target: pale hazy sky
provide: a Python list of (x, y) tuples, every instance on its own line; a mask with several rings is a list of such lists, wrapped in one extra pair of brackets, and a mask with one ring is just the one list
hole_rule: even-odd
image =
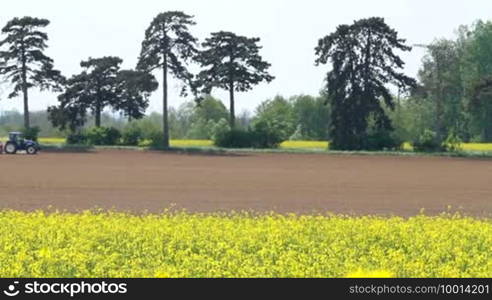
[[(272, 64), (271, 72), (277, 79), (270, 84), (261, 84), (249, 93), (238, 93), (237, 98), (237, 111), (248, 110), (253, 111), (257, 104), (278, 94), (289, 96), (299, 94), (319, 94), (328, 66), (314, 67), (314, 48), (320, 38), (334, 31), (337, 25), (349, 23), (356, 19), (375, 16), (384, 17), (389, 25), (397, 30), (402, 38), (406, 38), (410, 44), (431, 42), (435, 38), (452, 37), (456, 28), (462, 24), (470, 24), (479, 19), (486, 20), (492, 18), (492, 0), (345, 0), (341, 1), (321, 0), (243, 0), (141, 0), (137, 1), (107, 0), (15, 0), (2, 3), (0, 10), (0, 27), (13, 17), (31, 16), (46, 18), (52, 22), (47, 29), (50, 39), (47, 54), (55, 60), (55, 66), (67, 76), (80, 72), (79, 62), (85, 58), (111, 55), (118, 56), (124, 60), (123, 68), (133, 68), (136, 63), (145, 30), (155, 15), (161, 12), (172, 10), (181, 10), (194, 16), (198, 24), (192, 29), (194, 34), (202, 40), (211, 32), (221, 30), (231, 31), (243, 35), (261, 37), (262, 53), (265, 59)], [(56, 104), (56, 94), (32, 92), (30, 98), (31, 111), (44, 109), (49, 105)], [(416, 49), (411, 53), (403, 56), (407, 64), (405, 72), (412, 77), (416, 75), (423, 53), (423, 49)], [(6, 99), (6, 92), (0, 93), (0, 111), (14, 109), (22, 111), (21, 99)], [(162, 111), (160, 88), (152, 97), (149, 111)], [(177, 106), (186, 100), (178, 97), (178, 85), (172, 81), (171, 106)], [(214, 92), (227, 105), (227, 93)]]

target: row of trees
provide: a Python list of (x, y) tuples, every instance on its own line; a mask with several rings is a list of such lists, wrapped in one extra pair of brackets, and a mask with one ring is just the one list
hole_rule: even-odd
[[(266, 100), (259, 105), (253, 113), (246, 111), (238, 114), (236, 118), (236, 128), (240, 130), (246, 130), (258, 122), (266, 122), (272, 131), (276, 131), (282, 140), (328, 140), (327, 136), (330, 116), (329, 106), (325, 105), (326, 98), (321, 96), (317, 97), (304, 95), (287, 98), (280, 96)], [(169, 116), (170, 138), (175, 139), (213, 139), (216, 130), (229, 130), (229, 112), (225, 105), (218, 99), (208, 96), (197, 105), (192, 101), (185, 102), (178, 107), (169, 107)], [(102, 126), (115, 128), (123, 132), (126, 127), (138, 126), (144, 131), (162, 131), (162, 114), (153, 113), (138, 120), (133, 118), (130, 122), (121, 114), (112, 115), (104, 112), (100, 117)], [(55, 128), (49, 120), (47, 111), (31, 112), (31, 122), (41, 129), (41, 135), (45, 137), (66, 137), (67, 132)], [(4, 136), (10, 131), (17, 131), (23, 127), (23, 117), (21, 113), (15, 111), (0, 113), (0, 136)], [(83, 129), (89, 129), (95, 122), (96, 117), (91, 115)]]
[(419, 80), (420, 86), (418, 92), (413, 95), (412, 101), (420, 101), (424, 105), (429, 105), (435, 116), (432, 127), (441, 141), (451, 134), (456, 136), (465, 141), (477, 141), (492, 142), (492, 22), (479, 21), (472, 26), (460, 26), (454, 39), (439, 39), (429, 45), (417, 45), (427, 49), (427, 54), (424, 59), (422, 67), (419, 73)]
[[(428, 130), (435, 131), (435, 144), (440, 144), (451, 136), (464, 140), (492, 141), (492, 22), (478, 22), (472, 27), (460, 27), (456, 40), (438, 40), (430, 45), (414, 45), (428, 49), (417, 81), (403, 73), (404, 63), (398, 54), (413, 49), (381, 18), (369, 18), (356, 21), (352, 24), (339, 26), (336, 31), (321, 39), (315, 49), (316, 65), (329, 65), (323, 96), (305, 102), (301, 99), (289, 100), (279, 97), (261, 104), (253, 121), (284, 139), (300, 137), (318, 139), (331, 138), (333, 149), (354, 150), (395, 147), (401, 141), (410, 139), (415, 140)], [(260, 57), (259, 39), (240, 36), (230, 32), (216, 32), (200, 44), (190, 31), (195, 24), (193, 17), (181, 12), (167, 12), (157, 15), (146, 31), (137, 66), (134, 70), (119, 70), (122, 60), (117, 57), (90, 58), (81, 63), (82, 72), (67, 79), (54, 69), (53, 60), (43, 54), (48, 36), (41, 30), (50, 23), (46, 20), (27, 17), (10, 21), (1, 31), (7, 37), (0, 41), (0, 46), (7, 49), (0, 51), (0, 74), (10, 80), (13, 86), (12, 98), (22, 93), (24, 97), (24, 126), (29, 129), (28, 90), (35, 87), (60, 91), (59, 104), (48, 109), (51, 121), (55, 126), (75, 131), (84, 126), (90, 114), (94, 116), (96, 128), (101, 125), (101, 115), (106, 107), (120, 112), (130, 120), (143, 118), (150, 94), (159, 87), (152, 73), (159, 69), (162, 73), (163, 106), (162, 123), (165, 148), (169, 146), (171, 116), (168, 107), (168, 77), (172, 76), (183, 84), (182, 95), (192, 94), (199, 104), (204, 101), (206, 106), (220, 108), (219, 104), (206, 97), (216, 88), (228, 90), (230, 103), (228, 119), (230, 131), (236, 129), (235, 92), (245, 92), (262, 82), (270, 82), (275, 78), (267, 72), (271, 65)], [(216, 116), (195, 120), (193, 126), (208, 128), (223, 118), (222, 112)], [(200, 71), (195, 74), (189, 71), (192, 64), (200, 66)], [(399, 92), (397, 98), (392, 92), (391, 85)]]
[[(136, 70), (119, 70), (122, 60), (117, 57), (90, 58), (81, 62), (82, 72), (67, 79), (53, 67), (53, 60), (44, 54), (48, 37), (43, 29), (49, 24), (48, 20), (28, 17), (12, 19), (1, 31), (6, 36), (0, 43), (6, 50), (0, 52), (0, 75), (6, 76), (15, 87), (9, 98), (16, 97), (21, 91), (24, 98), (25, 127), (30, 128), (28, 101), (28, 90), (34, 87), (62, 92), (58, 98), (59, 105), (48, 108), (52, 122), (56, 126), (76, 131), (85, 124), (89, 112), (95, 115), (96, 128), (101, 125), (101, 114), (107, 106), (116, 111), (121, 111), (129, 118), (141, 119), (148, 104), (148, 96), (159, 87), (152, 74), (153, 70), (162, 70), (164, 147), (169, 147), (168, 80), (169, 75), (183, 83), (182, 96), (191, 92), (198, 101), (203, 99), (202, 94), (210, 94), (214, 88), (227, 89), (230, 95), (230, 127), (235, 128), (235, 92), (249, 91), (255, 85), (263, 81), (270, 82), (275, 78), (268, 73), (270, 64), (264, 61), (259, 54), (259, 38), (250, 38), (223, 31), (212, 33), (200, 47), (197, 38), (192, 35), (190, 27), (196, 25), (192, 17), (182, 12), (172, 11), (159, 14), (151, 23), (146, 32)], [(199, 64), (202, 70), (197, 74), (193, 74), (188, 70), (191, 63)]]
[[(472, 27), (460, 26), (455, 39), (439, 39), (428, 45), (412, 45), (425, 48), (427, 53), (418, 75), (418, 81), (403, 74), (404, 61), (396, 54), (412, 50), (398, 34), (398, 33), (387, 25), (382, 18), (371, 18), (355, 21), (352, 25), (340, 25), (335, 32), (320, 40), (316, 52), (317, 57), (316, 64), (330, 64), (331, 68), (327, 75), (326, 92), (331, 109), (331, 118), (330, 135), (333, 148), (344, 150), (372, 149), (376, 140), (376, 148), (397, 145), (404, 141), (413, 141), (418, 144), (424, 140), (439, 150), (450, 141), (454, 142), (467, 141), (492, 142), (492, 22), (477, 22)], [(397, 92), (397, 97), (388, 89), (391, 84)]]

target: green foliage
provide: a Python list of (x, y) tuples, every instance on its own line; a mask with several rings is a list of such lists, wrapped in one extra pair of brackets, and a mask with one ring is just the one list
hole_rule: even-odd
[(372, 116), (375, 120), (376, 125), (380, 131), (392, 130), (391, 122), (387, 116), (380, 102), (382, 101), (390, 110), (394, 108), (393, 98), (386, 84), (392, 83), (401, 89), (417, 86), (415, 80), (399, 72), (404, 67), (404, 62), (394, 52), (395, 50), (404, 51), (411, 51), (410, 47), (406, 46), (396, 31), (388, 26), (381, 17), (358, 20), (351, 25), (340, 25), (335, 32), (319, 40), (319, 44), (316, 48), (316, 65), (331, 63), (332, 69), (327, 76), (327, 94), (332, 111), (331, 128), (332, 148), (338, 150), (363, 150), (367, 143), (367, 133), (369, 117)]
[(454, 152), (458, 152), (462, 151), (462, 146), (463, 142), (461, 138), (454, 132), (451, 132), (448, 136), (444, 142), (445, 147), (447, 151)]
[(401, 150), (403, 147), (403, 140), (401, 140), (391, 132), (382, 130), (384, 131), (379, 131), (371, 133), (367, 136), (367, 144), (364, 148), (370, 151), (392, 151)]
[(38, 139), (38, 136), (40, 132), (40, 128), (36, 126), (35, 127), (25, 128), (22, 130), (24, 138), (28, 140), (36, 141), (37, 143)]
[(122, 133), (122, 144), (128, 146), (138, 146), (144, 139), (144, 133), (141, 128), (141, 127), (138, 126), (138, 123), (134, 122), (127, 124)]
[(492, 21), (483, 22), (478, 20), (471, 30), (466, 32), (467, 37), (464, 42), (465, 48), (462, 70), (465, 83), (465, 88), (469, 96), (466, 103), (470, 114), (470, 128), (473, 132), (473, 136), (479, 136), (481, 141), (486, 142), (492, 142), (492, 58), (491, 54), (492, 48)]
[(216, 140), (226, 133), (231, 130), (229, 123), (227, 120), (228, 119), (223, 118), (216, 123), (212, 129), (212, 134), (211, 138), (212, 140)]
[(443, 141), (449, 131), (458, 129), (463, 126), (464, 119), (461, 113), (462, 109), (463, 86), (462, 77), (460, 70), (463, 50), (459, 43), (451, 40), (442, 39), (434, 41), (431, 45), (425, 46), (427, 49), (427, 53), (423, 60), (423, 64), (419, 72), (419, 79), (421, 83), (424, 101), (430, 101), (434, 106), (435, 115), (433, 119), (433, 126), (436, 130), (438, 140)]
[(436, 132), (429, 130), (426, 129), (418, 138), (417, 140), (412, 141), (412, 145), (415, 151), (422, 152), (439, 152), (447, 150), (445, 148), (439, 140), (437, 136)]
[(73, 132), (69, 134), (68, 134), (66, 138), (66, 143), (69, 145), (85, 145), (88, 143), (86, 135), (80, 132)]
[(203, 119), (208, 121), (212, 120), (216, 122), (222, 119), (227, 119), (228, 113), (227, 109), (222, 102), (218, 99), (212, 97), (212, 96), (208, 96), (198, 103), (193, 105), (193, 115), (191, 116), (192, 120)]
[(117, 107), (119, 101), (118, 74), (122, 60), (118, 57), (111, 57), (93, 58), (81, 62), (80, 65), (85, 70), (81, 73), (73, 76), (67, 80), (65, 91), (58, 97), (60, 103), (59, 106), (53, 106), (48, 109), (53, 125), (63, 129), (68, 126), (72, 131), (76, 130), (78, 126), (85, 124), (86, 114), (86, 110), (91, 110), (95, 117), (95, 127), (101, 127), (101, 117), (103, 110), (107, 107)]
[(280, 139), (280, 143), (282, 141), (288, 140), (295, 131), (294, 114), (292, 102), (280, 96), (276, 96), (273, 100), (268, 100), (260, 104), (256, 111), (256, 116), (253, 121), (253, 125), (255, 130), (263, 132), (265, 136), (271, 135), (275, 135), (275, 139)]
[(253, 148), (255, 143), (253, 135), (251, 131), (248, 131), (236, 129), (233, 129), (215, 136), (214, 144), (219, 147), (226, 148)]
[(261, 149), (268, 148), (277, 148), (283, 140), (273, 126), (266, 121), (257, 121), (255, 124), (253, 129), (244, 130), (240, 129), (225, 130), (226, 126), (214, 135), (214, 144), (219, 147), (226, 148), (257, 148)]
[(394, 132), (395, 136), (404, 141), (412, 141), (417, 140), (424, 130), (435, 128), (435, 105), (431, 102), (420, 98), (410, 97), (411, 98), (400, 99), (399, 103), (394, 110), (386, 110), (388, 115), (390, 118), (395, 129)]
[(0, 41), (0, 47), (5, 48), (0, 51), (0, 75), (4, 76), (9, 79), (13, 87), (13, 91), (9, 94), (8, 98), (15, 98), (22, 92), (24, 99), (24, 128), (31, 128), (29, 116), (28, 99), (28, 90), (33, 87), (37, 87), (41, 90), (48, 90), (58, 91), (64, 82), (64, 78), (59, 71), (54, 69), (53, 60), (44, 54), (47, 46), (48, 35), (42, 30), (50, 24), (49, 20), (29, 17), (15, 18), (11, 20), (3, 27), (2, 32), (6, 37)]
[(216, 123), (212, 120), (198, 119), (192, 123), (188, 132), (187, 133), (187, 138), (192, 139), (210, 139), (213, 135), (213, 130), (215, 127)]
[(331, 122), (330, 117), (330, 108), (327, 102), (327, 98), (324, 96), (316, 97), (305, 95), (292, 97), (290, 100), (292, 104), (292, 112), (294, 119), (293, 121), (295, 130), (290, 139), (293, 140), (313, 140), (326, 141), (329, 137), (329, 127)]
[(250, 132), (251, 137), (254, 148), (277, 148), (285, 139), (285, 133), (280, 129), (282, 125), (277, 123), (275, 120), (259, 120), (254, 123), (254, 130)]
[(189, 125), (185, 137), (188, 139), (212, 139), (213, 137), (216, 126), (219, 121), (228, 118), (228, 114), (227, 110), (221, 101), (208, 96), (202, 101), (197, 104), (190, 101), (184, 109), (188, 119)]
[(95, 127), (101, 127), (104, 108), (110, 107), (115, 111), (119, 111), (130, 119), (139, 119), (143, 117), (148, 104), (148, 99), (151, 93), (157, 88), (158, 84), (154, 76), (146, 72), (130, 70), (119, 70), (122, 60), (117, 57), (103, 57), (90, 59), (80, 62), (85, 71), (67, 80), (64, 92), (58, 97), (59, 105), (48, 107), (49, 118), (53, 125), (63, 130), (68, 129), (73, 132), (78, 131), (87, 122), (87, 112), (91, 111), (94, 116)]
[(146, 72), (131, 70), (121, 70), (117, 75), (119, 98), (114, 105), (114, 109), (123, 112), (124, 116), (128, 117), (129, 120), (136, 119), (144, 118), (145, 112), (149, 105), (149, 98), (152, 92), (154, 92), (158, 87), (158, 83), (155, 77), (151, 74)]
[(163, 84), (163, 142), (162, 146), (166, 148), (169, 147), (169, 138), (170, 134), (168, 112), (168, 88), (167, 77), (169, 73), (177, 79), (185, 83), (181, 91), (181, 95), (185, 95), (188, 88), (196, 95), (197, 93), (197, 88), (193, 80), (193, 75), (188, 71), (187, 67), (188, 63), (194, 59), (199, 51), (196, 49), (197, 39), (190, 32), (190, 27), (196, 24), (191, 16), (179, 11), (170, 11), (159, 14), (155, 17), (146, 31), (137, 67), (137, 69), (149, 72), (156, 69), (162, 69), (164, 81)]
[(162, 131), (157, 130), (153, 130), (147, 133), (146, 132), (146, 137), (150, 142), (150, 146), (153, 147), (158, 148), (165, 147), (164, 135)]
[(230, 115), (229, 119), (231, 128), (235, 128), (235, 104), (234, 93), (249, 91), (256, 85), (264, 81), (270, 82), (275, 78), (267, 72), (271, 65), (267, 62), (263, 60), (259, 53), (261, 48), (258, 44), (261, 40), (258, 38), (250, 38), (237, 35), (231, 32), (220, 31), (212, 33), (210, 38), (209, 36), (201, 46), (205, 49), (196, 57), (203, 70), (198, 74), (197, 85), (202, 87), (202, 91), (206, 94), (210, 94), (213, 88), (223, 89), (229, 91), (230, 99)]
[[(60, 131), (53, 127), (48, 118), (46, 111), (41, 111), (37, 112), (30, 112), (30, 119), (31, 127), (38, 127), (40, 130), (39, 137), (62, 137), (63, 135)], [(0, 114), (0, 137), (7, 136), (8, 132), (15, 131), (23, 131), (24, 128), (23, 125), (24, 124), (23, 115), (16, 111), (5, 111)]]
[(91, 145), (99, 145), (110, 146), (119, 144), (120, 138), (121, 138), (121, 134), (118, 129), (114, 128), (102, 127), (93, 127), (88, 129), (85, 134), (87, 139), (87, 143)]

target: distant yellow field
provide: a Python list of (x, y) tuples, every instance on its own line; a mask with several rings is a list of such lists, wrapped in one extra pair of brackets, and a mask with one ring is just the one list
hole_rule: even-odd
[(210, 140), (171, 140), (171, 142), (170, 142), (172, 147), (210, 147), (214, 146), (212, 141)]
[(472, 143), (468, 143), (470, 144), (464, 144), (462, 145), (462, 149), (466, 151), (492, 151), (492, 143), (486, 144)]
[[(492, 151), (492, 143), (465, 143), (460, 145), (461, 150), (466, 151), (476, 151), (483, 152)], [(410, 151), (414, 150), (410, 143), (405, 143), (404, 146), (404, 150)]]
[[(311, 141), (288, 141), (281, 144), (281, 149), (327, 149), (329, 146), (329, 142)], [(461, 145), (461, 149), (465, 151), (492, 151), (492, 143), (466, 143)], [(404, 150), (410, 151), (414, 150), (410, 143), (404, 143)]]
[(48, 145), (57, 144), (64, 144), (65, 142), (65, 138), (39, 138), (38, 141), (42, 144), (50, 144)]
[(318, 141), (287, 141), (283, 143), (279, 146), (283, 149), (328, 149), (329, 144), (326, 140), (326, 142)]

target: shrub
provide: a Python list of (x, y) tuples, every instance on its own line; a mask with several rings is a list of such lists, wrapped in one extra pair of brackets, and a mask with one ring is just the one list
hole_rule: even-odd
[(226, 133), (231, 130), (229, 124), (229, 122), (225, 119), (224, 118), (220, 120), (213, 126), (212, 131), (211, 137), (214, 141)]
[(156, 147), (158, 148), (163, 146), (164, 144), (164, 135), (162, 131), (158, 130), (152, 130), (146, 134), (146, 139), (149, 140), (151, 148), (152, 147)]
[(436, 152), (443, 151), (447, 150), (443, 146), (438, 140), (437, 135), (434, 131), (429, 130), (425, 130), (417, 139), (412, 142), (412, 145), (415, 151), (420, 152)]
[(214, 144), (219, 147), (228, 148), (276, 148), (281, 144), (282, 140), (276, 132), (270, 130), (264, 123), (261, 122), (256, 124), (254, 129), (245, 131), (246, 130), (235, 129), (219, 133), (214, 136)]
[(275, 126), (275, 122), (270, 122), (265, 120), (261, 120), (254, 124), (254, 130), (249, 133), (253, 136), (251, 138), (253, 142), (253, 147), (258, 148), (277, 148), (284, 140), (282, 132)]
[(455, 132), (451, 132), (446, 139), (444, 143), (444, 145), (447, 151), (454, 152), (458, 152), (462, 150), (462, 145), (463, 141), (460, 138)]
[(29, 140), (36, 141), (37, 143), (39, 132), (40, 134), (40, 128), (38, 127), (32, 127), (28, 128), (24, 128), (22, 132), (24, 136), (24, 138)]
[(403, 141), (399, 139), (393, 135), (388, 131), (379, 131), (368, 135), (367, 140), (367, 144), (365, 148), (370, 151), (377, 151), (386, 150), (384, 151), (393, 150), (402, 150)]
[(67, 144), (72, 145), (83, 145), (87, 143), (87, 136), (79, 132), (77, 133), (71, 133), (67, 136), (66, 141)]
[(138, 146), (140, 142), (144, 139), (144, 135), (143, 132), (139, 126), (135, 123), (131, 123), (124, 128), (122, 135), (122, 143), (123, 145), (132, 146)]
[(238, 130), (237, 128), (232, 130), (228, 131), (216, 136), (214, 142), (215, 146), (226, 148), (252, 148), (254, 144), (253, 141), (252, 135), (250, 131)]
[(118, 129), (114, 128), (100, 127), (94, 127), (89, 129), (86, 134), (87, 142), (92, 145), (103, 145), (110, 146), (118, 144), (121, 137), (121, 134)]

